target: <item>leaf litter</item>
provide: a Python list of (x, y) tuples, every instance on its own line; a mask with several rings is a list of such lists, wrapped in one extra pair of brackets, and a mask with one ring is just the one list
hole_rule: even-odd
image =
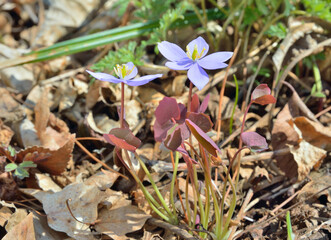
[[(199, 232), (190, 231), (197, 226), (187, 226), (181, 201), (177, 197), (175, 207), (183, 215), (180, 224), (172, 231), (170, 226), (158, 223), (155, 215), (125, 165), (127, 158), (118, 148), (126, 149), (139, 155), (153, 172), (152, 176), (169, 205), (170, 186), (173, 170), (169, 149), (179, 151), (183, 157), (179, 165), (178, 195), (184, 201), (194, 204), (195, 190), (191, 184), (186, 185), (188, 174), (188, 158), (200, 172), (204, 167), (198, 164), (191, 151), (180, 146), (184, 139), (197, 150), (198, 142), (212, 155), (213, 183), (219, 189), (223, 188), (223, 179), (217, 177), (216, 169), (222, 173), (221, 164), (230, 164), (240, 140), (255, 153), (242, 152), (237, 207), (248, 206), (230, 222), (231, 228), (241, 230), (236, 239), (286, 239), (285, 210), (290, 210), (294, 232), (302, 238), (311, 237), (318, 232), (322, 236), (330, 235), (330, 184), (331, 116), (329, 112), (317, 115), (330, 106), (329, 67), (328, 54), (322, 59), (306, 57), (298, 63), (296, 70), (287, 74), (278, 85), (265, 75), (262, 70), (272, 71), (276, 68), (275, 76), (281, 72), (284, 66), (292, 64), (301, 53), (308, 49), (312, 49), (327, 36), (325, 28), (317, 22), (295, 18), (289, 20), (285, 37), (278, 45), (267, 38), (262, 39), (257, 51), (253, 50), (245, 57), (240, 53), (229, 71), (229, 78), (222, 104), (222, 109), (218, 109), (218, 95), (225, 71), (208, 71), (211, 81), (200, 91), (193, 87), (193, 92), (205, 94), (193, 95), (189, 113), (186, 106), (189, 87), (187, 75), (164, 67), (164, 59), (151, 52), (143, 60), (143, 66), (137, 65), (141, 73), (164, 74), (159, 80), (137, 87), (125, 87), (125, 111), (126, 129), (119, 132), (120, 122), (121, 87), (99, 81), (89, 83), (90, 79), (84, 72), (110, 49), (125, 47), (123, 42), (74, 56), (59, 58), (51, 61), (0, 69), (0, 195), (1, 199), (0, 224), (3, 230), (3, 239), (79, 239), (149, 239), (155, 239), (159, 236), (167, 238), (187, 239), (188, 231), (194, 232), (194, 236), (197, 240)], [(97, 29), (110, 27), (101, 20), (112, 19), (112, 27), (118, 27), (121, 9), (109, 10), (113, 3), (103, 5), (103, 1), (93, 1), (84, 7), (78, 2), (59, 1), (47, 3), (46, 10), (41, 5), (46, 1), (14, 2), (1, 5), (0, 19), (5, 25), (2, 31), (3, 41), (0, 61), (17, 58), (28, 47), (49, 46), (63, 38), (71, 38)], [(230, 135), (228, 122), (233, 118), (233, 129), (239, 129), (245, 110), (243, 100), (249, 85), (243, 86), (240, 82), (239, 103), (234, 105), (235, 89), (231, 76), (234, 72), (241, 79), (262, 83), (252, 93), (251, 101), (263, 106), (253, 106), (247, 118), (244, 134), (236, 130)], [(30, 177), (22, 180), (5, 171), (5, 166), (12, 161), (18, 164), (29, 160), (36, 164), (37, 168), (27, 168)], [(306, 97), (317, 79), (309, 65), (316, 62), (322, 77), (323, 91), (327, 98)], [(187, 28), (185, 33), (176, 30), (181, 48), (198, 35), (193, 28)], [(141, 165), (135, 162), (135, 171), (150, 193), (155, 196), (150, 179), (142, 173)], [(221, 140), (215, 143), (216, 133), (213, 129), (219, 110), (222, 117)], [(272, 52), (267, 55), (263, 68), (256, 74), (250, 69), (258, 64), (265, 49)], [(221, 40), (227, 44), (223, 50), (232, 51), (235, 45), (225, 38), (239, 37), (230, 35)], [(210, 200), (204, 193), (205, 182), (200, 181), (201, 199), (203, 204)], [(119, 171), (123, 176), (103, 169), (101, 162)], [(12, 30), (14, 22), (24, 31), (19, 36)], [(279, 91), (275, 110), (268, 104), (274, 103), (274, 91)], [(261, 27), (258, 21), (249, 26), (258, 33)], [(78, 146), (77, 141), (85, 146), (90, 156)], [(135, 19), (128, 7), (124, 13)], [(189, 130), (198, 140), (189, 140)], [(100, 161), (95, 164), (90, 161), (91, 155)], [(74, 6), (75, 14), (69, 14), (67, 10)], [(330, 46), (317, 50), (330, 52)], [(225, 207), (228, 211), (231, 202), (226, 200)], [(227, 33), (233, 32), (232, 26), (227, 26)], [(234, 193), (230, 191), (226, 193), (230, 200)], [(14, 16), (18, 17), (20, 21), (12, 21)], [(282, 82), (291, 89), (282, 88)], [(94, 16), (97, 11), (101, 12), (101, 16)], [(65, 16), (58, 21), (58, 14)], [(45, 19), (40, 15), (45, 10)], [(253, 44), (248, 40), (246, 47)], [(64, 73), (67, 77), (57, 77)]]

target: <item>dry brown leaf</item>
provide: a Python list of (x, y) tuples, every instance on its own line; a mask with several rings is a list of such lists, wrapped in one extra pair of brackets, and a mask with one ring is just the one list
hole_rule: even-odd
[(62, 173), (66, 168), (68, 163), (71, 158), (71, 154), (74, 146), (75, 140), (75, 134), (72, 134), (67, 142), (60, 148), (54, 151), (41, 147), (35, 146), (21, 151), (17, 153), (17, 162), (28, 161), (32, 161), (37, 164), (38, 168), (43, 171), (47, 172), (54, 175), (58, 175)]
[(88, 92), (86, 95), (86, 106), (88, 109), (92, 109), (93, 106), (99, 101), (100, 95), (100, 88), (108, 88), (109, 84), (108, 82), (102, 81), (95, 81), (89, 88)]
[(18, 224), (23, 220), (25, 219), (27, 215), (27, 211), (24, 209), (16, 209), (15, 213), (12, 214), (7, 223), (5, 227), (6, 231), (9, 232)]
[(52, 143), (52, 135), (46, 134), (46, 126), (47, 128), (50, 112), (48, 104), (48, 89), (44, 89), (41, 96), (38, 101), (34, 108), (35, 114), (35, 125), (34, 125), (37, 132), (37, 134), (43, 146), (47, 145), (51, 140)]
[(325, 127), (321, 124), (318, 122), (314, 122), (310, 120), (305, 117), (298, 117), (291, 121), (290, 120), (291, 125), (293, 123), (299, 128), (302, 133), (302, 136), (306, 141), (315, 146), (326, 150), (327, 151), (331, 151), (331, 128), (329, 127)]
[(10, 218), (13, 213), (8, 207), (3, 206), (0, 210), (0, 226), (4, 227), (5, 224)]
[(37, 173), (35, 175), (37, 182), (39, 186), (42, 190), (47, 191), (57, 192), (62, 190), (61, 187), (60, 187), (53, 181), (51, 177), (45, 174), (41, 174)]
[(314, 146), (304, 140), (302, 140), (299, 144), (298, 146), (292, 146), (291, 145), (290, 150), (297, 165), (297, 170), (293, 172), (293, 168), (286, 172), (288, 176), (293, 177), (297, 175), (299, 181), (303, 180), (309, 173), (312, 168), (317, 164), (321, 162), (326, 156), (326, 151), (320, 148)]
[(14, 134), (14, 133), (8, 126), (4, 125), (4, 124), (1, 120), (0, 118), (0, 146), (4, 146), (8, 147), (9, 144)]
[(150, 216), (146, 214), (135, 206), (134, 207), (129, 199), (128, 201), (125, 197), (121, 197), (123, 198), (117, 200), (110, 209), (104, 208), (99, 212), (99, 216), (100, 222), (96, 224), (95, 229), (99, 232), (107, 235), (115, 240), (126, 239), (128, 238), (125, 235), (125, 234), (136, 231), (142, 228), (146, 221)]
[[(326, 195), (326, 197), (329, 203), (331, 202), (331, 190), (330, 186), (331, 180), (331, 176), (328, 172), (328, 169), (319, 170), (321, 171), (312, 172), (310, 175), (311, 181), (304, 186), (300, 191), (298, 195), (298, 201), (305, 200), (309, 197), (314, 194), (317, 194), (311, 199), (310, 197), (309, 202), (314, 202), (323, 195)], [(317, 193), (327, 187), (329, 187), (329, 188), (319, 193)]]
[(100, 190), (104, 190), (108, 189), (113, 186), (114, 182), (117, 180), (119, 175), (112, 172), (101, 169), (102, 172), (99, 172), (88, 178), (84, 183), (84, 184), (89, 185), (93, 185), (97, 186)]
[[(297, 177), (299, 181), (303, 179), (309, 174), (311, 168), (316, 165), (320, 164), (326, 155), (326, 151), (318, 147), (327, 146), (330, 142), (328, 136), (327, 137), (328, 131), (318, 123), (309, 120), (305, 117), (298, 117), (293, 120), (291, 118), (300, 113), (295, 108), (291, 108), (292, 104), (286, 104), (282, 111), (278, 115), (272, 131), (272, 145), (274, 150), (282, 149), (290, 145), (290, 154), (280, 157), (276, 157), (278, 165), (285, 173), (289, 178)], [(323, 131), (327, 132), (322, 135)], [(298, 126), (295, 124), (298, 123)]]
[(0, 119), (1, 119), (5, 122), (12, 122), (22, 120), (25, 115), (25, 113), (23, 107), (17, 102), (16, 102), (10, 94), (9, 91), (4, 88), (0, 88)]
[(98, 187), (94, 185), (86, 185), (82, 182), (77, 184), (72, 184), (67, 186), (61, 191), (54, 193), (43, 192), (43, 191), (32, 189), (21, 189), (24, 193), (32, 195), (39, 200), (43, 204), (43, 208), (47, 216), (48, 225), (53, 229), (57, 231), (63, 232), (76, 239), (94, 239), (89, 229), (89, 225), (78, 222), (72, 217), (66, 205), (66, 200), (71, 199), (68, 203), (73, 214), (77, 219), (85, 223), (92, 223), (97, 220), (98, 212), (98, 204), (105, 199), (106, 195), (98, 189)]
[(30, 240), (36, 239), (34, 227), (33, 222), (33, 215), (31, 212), (29, 215), (24, 218), (21, 222), (16, 225), (4, 236), (3, 240), (11, 240), (15, 239), (20, 240)]

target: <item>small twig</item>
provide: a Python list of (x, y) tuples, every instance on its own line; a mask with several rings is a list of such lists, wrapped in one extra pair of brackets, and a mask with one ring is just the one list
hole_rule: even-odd
[(118, 172), (111, 168), (106, 164), (97, 158), (90, 152), (76, 139), (75, 138), (75, 143), (89, 156), (95, 161), (102, 165), (103, 166), (110, 171), (128, 180), (128, 177)]
[(59, 75), (53, 77), (42, 81), (38, 84), (42, 86), (43, 86), (54, 83), (54, 82), (59, 81), (63, 79), (74, 75), (85, 70), (85, 67), (80, 67), (82, 68), (75, 69)]
[(226, 70), (221, 90), (219, 96), (219, 103), (217, 120), (216, 124), (217, 128), (217, 139), (218, 141), (220, 137), (221, 125), (221, 116), (222, 110), (221, 112), (223, 98), (228, 75), (229, 73), (229, 71), (233, 64), (239, 50), (241, 43), (241, 39), (239, 39), (238, 43), (235, 49), (232, 57)]
[(330, 106), (325, 109), (321, 111), (315, 115), (315, 118), (318, 118), (328, 112), (331, 111), (331, 106)]

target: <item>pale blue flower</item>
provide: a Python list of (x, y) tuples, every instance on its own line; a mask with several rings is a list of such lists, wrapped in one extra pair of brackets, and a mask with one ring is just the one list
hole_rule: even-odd
[(231, 58), (234, 52), (218, 52), (205, 56), (209, 50), (209, 46), (206, 42), (202, 37), (199, 37), (189, 43), (186, 48), (186, 53), (177, 45), (166, 41), (162, 41), (162, 42), (158, 44), (158, 48), (162, 55), (169, 60), (165, 65), (171, 69), (176, 70), (188, 70), (187, 74), (190, 81), (200, 90), (208, 83), (209, 79), (208, 74), (203, 70), (206, 69), (211, 70), (224, 68), (228, 66), (224, 62)]
[(116, 84), (122, 82), (130, 86), (138, 86), (143, 85), (153, 80), (162, 76), (162, 74), (148, 75), (142, 77), (134, 78), (137, 75), (138, 71), (134, 64), (132, 62), (128, 62), (128, 63), (120, 65), (116, 65), (114, 69), (115, 72), (118, 77), (118, 78), (106, 73), (97, 72), (97, 73), (86, 70), (87, 72), (95, 78), (99, 80), (104, 81), (111, 82)]

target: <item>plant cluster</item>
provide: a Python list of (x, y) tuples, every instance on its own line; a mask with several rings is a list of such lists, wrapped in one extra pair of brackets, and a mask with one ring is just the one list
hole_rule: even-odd
[[(220, 150), (216, 143), (207, 135), (213, 125), (209, 116), (204, 113), (208, 106), (209, 95), (200, 103), (198, 94), (192, 95), (193, 84), (200, 90), (209, 82), (208, 74), (202, 69), (218, 69), (228, 66), (224, 62), (232, 57), (232, 52), (217, 52), (206, 56), (209, 46), (203, 38), (199, 37), (189, 43), (185, 53), (178, 45), (165, 41), (158, 44), (158, 48), (162, 55), (169, 60), (165, 65), (176, 70), (188, 70), (188, 77), (190, 81), (190, 87), (187, 106), (177, 102), (175, 98), (165, 97), (160, 102), (155, 112), (154, 136), (156, 141), (160, 142), (169, 150), (173, 163), (173, 177), (171, 183), (169, 205), (154, 181), (147, 167), (135, 150), (141, 145), (141, 141), (132, 133), (125, 121), (124, 110), (124, 90), (122, 94), (121, 108), (119, 111), (121, 127), (110, 130), (109, 134), (104, 134), (104, 138), (111, 144), (115, 146), (114, 155), (128, 171), (138, 184), (152, 210), (166, 221), (172, 224), (178, 224), (180, 220), (175, 205), (175, 187), (179, 192), (177, 180), (177, 172), (180, 154), (187, 164), (188, 174), (186, 185), (187, 190), (189, 184), (193, 187), (194, 195), (193, 208), (189, 203), (187, 192), (185, 204), (180, 198), (184, 215), (184, 220), (193, 231), (198, 231), (197, 227), (201, 227), (199, 233), (201, 237), (210, 236), (214, 239), (228, 239), (231, 233), (230, 223), (234, 215), (236, 203), (236, 187), (238, 183), (238, 175), (231, 176), (230, 169), (242, 149), (249, 148), (253, 151), (261, 151), (269, 148), (265, 138), (254, 132), (243, 132), (247, 112), (253, 103), (263, 105), (276, 102), (275, 98), (270, 95), (270, 90), (266, 84), (261, 84), (252, 92), (251, 99), (244, 116), (241, 131), (239, 148), (230, 162), (230, 166), (226, 167), (222, 162), (219, 156)], [(97, 79), (114, 83), (120, 83), (123, 91), (125, 84), (135, 86), (142, 85), (162, 75), (149, 75), (138, 78), (134, 78), (137, 74), (137, 70), (132, 62), (116, 66), (115, 71), (118, 78), (105, 73), (87, 72)], [(139, 162), (147, 177), (151, 183), (157, 197), (149, 193), (133, 167), (130, 156), (134, 156)], [(212, 169), (213, 165), (222, 165), (225, 173), (222, 193), (219, 192), (212, 178)], [(225, 200), (227, 193), (232, 190), (231, 204), (225, 215)], [(202, 169), (204, 177), (204, 185), (200, 186), (197, 171), (197, 165)], [(198, 141), (197, 146), (193, 144), (193, 137)], [(205, 197), (205, 204), (202, 203), (202, 193)], [(238, 162), (237, 169), (239, 169), (240, 160)]]

